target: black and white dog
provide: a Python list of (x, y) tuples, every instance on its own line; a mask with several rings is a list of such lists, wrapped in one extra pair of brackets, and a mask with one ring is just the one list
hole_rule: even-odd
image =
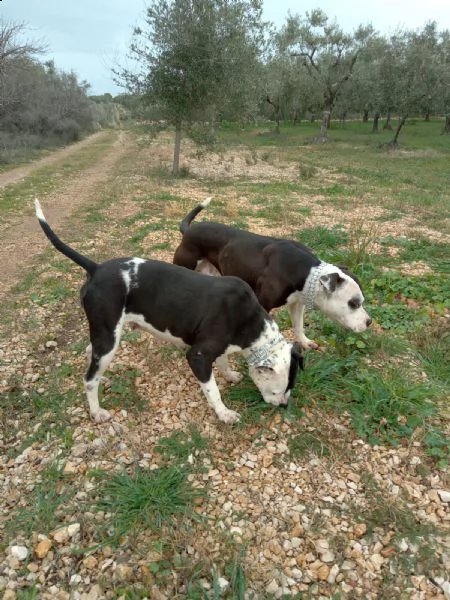
[(183, 238), (174, 255), (173, 262), (178, 265), (208, 273), (217, 270), (221, 275), (236, 276), (247, 282), (252, 288), (262, 306), (268, 311), (288, 303), (296, 340), (305, 348), (317, 348), (317, 344), (305, 336), (303, 323), (305, 309), (318, 308), (327, 316), (355, 332), (363, 332), (371, 323), (371, 319), (363, 307), (364, 297), (357, 278), (347, 269), (323, 262), (305, 246), (298, 242), (259, 235), (215, 222), (190, 223), (210, 203), (210, 197), (191, 211), (179, 225)]
[(280, 333), (277, 325), (260, 305), (250, 286), (237, 277), (212, 278), (166, 262), (136, 258), (117, 258), (98, 264), (74, 250), (60, 240), (47, 223), (37, 198), (35, 202), (36, 215), (44, 232), (56, 249), (87, 271), (87, 281), (81, 289), (81, 300), (89, 323), (90, 343), (87, 349), (89, 364), (84, 382), (91, 415), (98, 422), (110, 419), (110, 413), (99, 406), (98, 393), (100, 377), (108, 367), (118, 347), (123, 326), (127, 322), (132, 322), (159, 338), (172, 342), (182, 347), (190, 347), (186, 354), (189, 365), (199, 382), (209, 404), (222, 422), (235, 423), (240, 415), (223, 404), (212, 370), (214, 361), (228, 382), (239, 382), (241, 374), (230, 369), (227, 357), (229, 353), (241, 351), (248, 364), (250, 375), (266, 402), (276, 406), (286, 407), (298, 370), (303, 364), (298, 345), (287, 343)]

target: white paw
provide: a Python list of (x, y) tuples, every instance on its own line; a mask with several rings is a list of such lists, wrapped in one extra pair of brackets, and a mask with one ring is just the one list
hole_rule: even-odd
[(228, 409), (226, 409), (226, 411), (221, 412), (218, 416), (221, 421), (228, 424), (232, 424), (235, 423), (239, 421), (240, 417), (239, 413), (236, 412)]
[(112, 416), (111, 415), (107, 410), (100, 408), (99, 410), (94, 413), (90, 413), (93, 419), (96, 423), (102, 423), (111, 420)]
[(300, 341), (302, 348), (306, 350), (311, 349), (317, 349), (320, 347), (319, 346), (315, 341), (311, 340), (305, 336)]
[(238, 383), (243, 379), (243, 375), (240, 372), (232, 370), (230, 370), (223, 374), (225, 379), (229, 382), (232, 383)]

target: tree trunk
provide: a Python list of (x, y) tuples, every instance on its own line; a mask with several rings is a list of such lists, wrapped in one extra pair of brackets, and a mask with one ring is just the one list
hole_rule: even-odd
[(180, 155), (181, 143), (182, 133), (181, 124), (176, 124), (175, 137), (174, 152), (173, 159), (173, 163), (172, 174), (175, 176), (179, 174), (179, 167)]
[(386, 118), (386, 122), (383, 127), (384, 130), (392, 130), (392, 127), (390, 122), (391, 120), (391, 115), (390, 110), (387, 114)]
[(425, 122), (429, 122), (430, 120), (430, 109), (428, 108), (427, 107), (424, 120)]
[(318, 143), (326, 143), (328, 140), (328, 130), (330, 119), (330, 111), (324, 110), (323, 115), (321, 126), (320, 135), (315, 138), (315, 142)]
[(408, 115), (406, 113), (400, 120), (393, 138), (389, 143), (388, 146), (391, 148), (396, 148), (398, 145), (398, 138), (401, 130), (406, 121)]
[(374, 133), (378, 133), (379, 131), (378, 127), (378, 123), (380, 116), (380, 112), (376, 111), (374, 115), (372, 132)]
[(450, 132), (450, 113), (446, 115), (446, 118), (445, 122), (444, 127), (441, 133), (444, 134), (449, 134)]
[(280, 104), (278, 103), (276, 104), (272, 101), (271, 100), (269, 96), (266, 96), (266, 101), (273, 107), (274, 111), (274, 117), (276, 121), (276, 133), (279, 134), (280, 132), (280, 121), (281, 115)]
[(369, 111), (368, 109), (364, 109), (363, 113), (363, 117), (362, 120), (364, 123), (368, 122), (369, 118)]

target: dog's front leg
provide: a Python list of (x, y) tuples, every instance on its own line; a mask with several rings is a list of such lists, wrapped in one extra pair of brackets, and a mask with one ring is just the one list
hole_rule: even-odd
[(318, 349), (318, 344), (312, 340), (307, 337), (304, 332), (304, 314), (305, 308), (303, 304), (299, 302), (294, 302), (288, 304), (291, 317), (292, 324), (294, 331), (295, 338), (301, 345), (305, 349)]
[(220, 355), (215, 361), (218, 368), (221, 373), (226, 380), (231, 383), (239, 383), (243, 378), (242, 374), (237, 371), (231, 369), (228, 360), (228, 356), (225, 354)]
[(241, 416), (238, 413), (229, 409), (223, 404), (219, 390), (212, 371), (213, 360), (204, 354), (200, 349), (193, 346), (187, 353), (187, 359), (194, 374), (199, 381), (203, 392), (206, 397), (208, 404), (215, 412), (220, 420), (226, 423), (231, 424), (237, 422)]

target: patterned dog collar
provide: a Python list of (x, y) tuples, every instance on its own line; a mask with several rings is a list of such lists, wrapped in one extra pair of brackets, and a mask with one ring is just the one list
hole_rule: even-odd
[(314, 308), (314, 303), (318, 281), (326, 267), (328, 267), (330, 263), (322, 262), (316, 267), (312, 268), (308, 283), (308, 287), (305, 293), (305, 308), (310, 309)]
[(251, 353), (247, 358), (247, 364), (252, 367), (257, 366), (270, 366), (271, 361), (268, 360), (271, 353), (272, 348), (282, 341), (285, 341), (283, 336), (278, 331), (278, 335), (269, 343), (259, 347), (253, 351)]

